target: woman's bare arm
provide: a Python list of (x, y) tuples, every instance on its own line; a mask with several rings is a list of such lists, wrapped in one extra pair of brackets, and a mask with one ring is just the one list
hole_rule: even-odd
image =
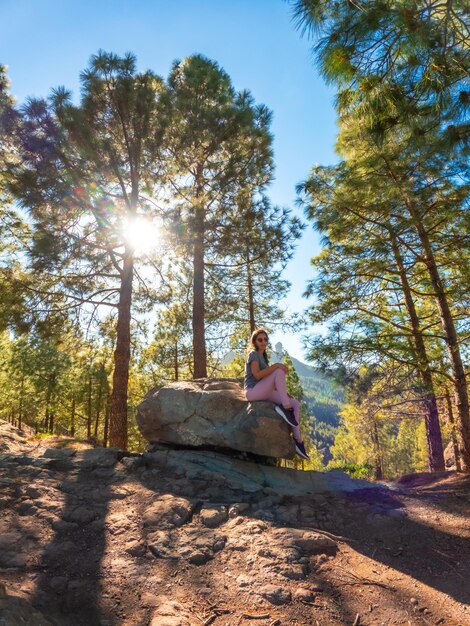
[(266, 368), (261, 370), (260, 367), (259, 362), (256, 360), (251, 362), (251, 371), (256, 380), (260, 380), (273, 372), (277, 369), (282, 369), (286, 374), (289, 368), (285, 365), (280, 363), (276, 363)]

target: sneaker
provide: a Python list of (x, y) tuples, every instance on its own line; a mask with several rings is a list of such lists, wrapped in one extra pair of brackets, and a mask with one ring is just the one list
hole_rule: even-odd
[(298, 426), (293, 410), (284, 408), (281, 404), (276, 404), (275, 407), (275, 411), (290, 425), (294, 427)]
[(309, 459), (309, 457), (307, 453), (303, 442), (299, 441), (294, 438), (295, 448), (298, 455), (304, 459), (310, 460)]

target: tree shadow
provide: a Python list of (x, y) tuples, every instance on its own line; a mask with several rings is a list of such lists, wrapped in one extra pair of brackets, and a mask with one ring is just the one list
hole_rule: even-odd
[[(197, 515), (203, 503), (209, 505), (216, 503), (235, 504), (242, 500), (251, 506), (243, 515), (250, 519), (267, 520), (275, 526), (309, 530), (316, 529), (343, 536), (351, 549), (387, 566), (439, 591), (462, 603), (470, 600), (467, 582), (470, 578), (470, 547), (466, 538), (402, 514), (402, 494), (381, 486), (347, 493), (330, 493), (327, 506), (337, 507), (341, 514), (321, 517), (315, 494), (299, 497), (276, 495), (271, 488), (269, 495), (262, 491), (246, 493), (228, 487), (226, 481), (216, 475), (212, 466), (206, 476), (188, 477), (153, 464), (152, 455), (135, 456), (136, 464), (114, 466), (123, 453), (97, 450), (81, 451), (79, 462), (58, 460), (55, 469), (66, 497), (59, 518), (54, 524), (54, 536), (45, 548), (38, 565), (37, 585), (31, 602), (62, 626), (108, 625), (120, 624), (119, 611), (101, 583), (104, 577), (103, 560), (106, 546), (107, 516), (114, 485), (121, 484), (131, 491), (134, 483), (148, 490), (148, 501), (156, 500), (166, 493), (187, 498), (193, 503), (193, 514)], [(159, 560), (155, 569), (155, 557), (148, 552), (125, 557), (135, 563), (129, 571), (129, 577), (136, 573), (143, 582), (149, 575), (148, 594), (161, 587), (158, 577), (192, 591), (197, 598), (206, 597), (208, 607), (215, 603), (223, 590), (223, 578), (220, 566), (222, 551), (213, 556), (213, 576), (208, 581), (205, 568), (180, 560)], [(345, 595), (321, 571), (317, 573), (324, 587), (323, 595), (329, 599), (329, 609), (296, 601), (282, 607), (282, 611), (292, 617), (301, 616), (305, 623), (328, 624), (321, 615), (335, 615), (335, 624), (353, 624), (356, 612)], [(139, 602), (140, 590), (126, 582), (119, 581), (120, 589)], [(296, 507), (299, 512), (296, 519), (289, 521), (281, 519), (281, 507)], [(404, 604), (409, 601), (400, 591), (381, 590), (390, 600)], [(314, 519), (306, 523), (301, 514), (304, 506), (312, 508)], [(254, 464), (237, 460), (249, 479)], [(91, 458), (98, 454), (110, 455), (104, 467)], [(459, 554), (459, 565), (452, 561), (454, 554)], [(137, 528), (142, 511), (136, 510)], [(112, 577), (106, 579), (106, 586), (112, 586)]]
[[(285, 528), (316, 529), (343, 536), (351, 549), (374, 561), (381, 563), (396, 574), (402, 573), (453, 598), (458, 602), (465, 603), (469, 598), (467, 581), (470, 574), (469, 546), (465, 538), (453, 535), (403, 515), (401, 499), (393, 492), (381, 486), (347, 493), (330, 493), (331, 498), (341, 511), (348, 511), (347, 516), (304, 524), (300, 515), (294, 524), (277, 519), (278, 505), (302, 507), (309, 504), (309, 496), (276, 498), (258, 493), (243, 493), (243, 501), (250, 504), (251, 509), (243, 514), (247, 519), (268, 521), (275, 527)], [(326, 574), (315, 574), (322, 583), (322, 598), (329, 598), (324, 607), (295, 600), (282, 606), (282, 612), (303, 624), (353, 624), (356, 618), (357, 610), (349, 595), (341, 592), (341, 586), (348, 585), (376, 589), (390, 606), (398, 607), (411, 623), (421, 623), (409, 600), (413, 591), (375, 581), (350, 578), (343, 579), (337, 587)], [(130, 472), (134, 480), (150, 491), (160, 496), (166, 493), (187, 498), (193, 502), (195, 516), (203, 505), (240, 503), (240, 490), (231, 490), (214, 476), (209, 480), (183, 478), (183, 474), (173, 474), (168, 483), (168, 473), (164, 470), (157, 470), (150, 459)], [(224, 558), (217, 554), (212, 557), (219, 575), (207, 577), (206, 568), (190, 566), (184, 559), (172, 561), (184, 587), (196, 594), (207, 593), (207, 605), (215, 604), (224, 593), (223, 584)], [(436, 560), (436, 545), (451, 544), (452, 554), (461, 554), (461, 562), (458, 571), (450, 567), (443, 577), (442, 563)], [(271, 618), (280, 609), (273, 606)], [(259, 509), (265, 501), (264, 513)], [(217, 528), (223, 532), (223, 525)]]
[[(468, 539), (469, 522), (462, 517), (462, 529), (467, 529), (461, 534), (448, 533), (440, 528), (438, 519), (429, 519), (427, 524), (405, 515), (402, 502), (398, 496), (382, 488), (353, 491), (349, 493), (338, 494), (336, 502), (341, 508), (349, 511), (346, 524), (341, 519), (318, 523), (318, 528), (337, 535), (344, 535), (351, 548), (369, 558), (379, 562), (396, 571), (407, 575), (463, 604), (470, 602), (470, 543)], [(443, 514), (446, 510), (443, 506), (441, 510)], [(458, 554), (458, 562), (454, 561)]]
[(57, 464), (63, 472), (63, 478), (59, 485), (60, 490), (65, 492), (65, 501), (58, 520), (53, 522), (54, 536), (44, 549), (37, 567), (38, 573), (32, 603), (62, 626), (84, 626), (115, 623), (109, 612), (102, 607), (101, 566), (106, 544), (105, 527), (112, 487), (115, 482), (114, 467), (118, 459), (118, 451), (109, 450), (103, 453), (108, 456), (103, 467), (99, 461), (100, 449), (91, 449), (78, 452), (80, 458), (67, 461), (59, 458)]
[[(349, 539), (351, 548), (358, 552), (441, 592), (461, 603), (470, 602), (470, 586), (466, 583), (470, 578), (470, 543), (465, 532), (457, 533), (448, 532), (441, 527), (438, 520), (413, 519), (405, 514), (400, 494), (380, 484), (375, 488), (358, 489), (350, 492), (332, 493), (332, 506), (338, 505), (342, 513), (336, 518), (330, 516), (327, 521), (316, 520), (313, 526), (304, 526), (305, 530), (313, 527), (338, 535), (342, 535)], [(196, 490), (196, 496), (206, 502), (234, 502), (240, 499), (240, 492), (232, 494), (226, 487), (217, 488), (216, 479)], [(284, 502), (291, 505), (305, 506), (309, 501), (309, 495), (298, 497), (284, 497)], [(260, 494), (248, 494), (248, 499), (253, 503), (260, 499)], [(302, 527), (302, 519), (300, 515), (295, 527)], [(148, 488), (152, 488), (152, 484), (140, 479)], [(192, 490), (186, 494), (182, 489), (181, 495), (194, 495)], [(246, 463), (247, 478), (251, 464)], [(465, 518), (461, 516), (462, 526), (464, 530)], [(458, 563), (454, 561), (455, 554), (459, 556)], [(269, 520), (276, 522), (276, 515)], [(415, 493), (407, 497), (416, 497)]]

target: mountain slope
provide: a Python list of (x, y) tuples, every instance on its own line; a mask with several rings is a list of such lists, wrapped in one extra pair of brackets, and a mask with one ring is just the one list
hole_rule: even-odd
[(304, 391), (304, 398), (308, 407), (309, 413), (314, 419), (314, 429), (312, 437), (322, 454), (326, 463), (331, 457), (329, 450), (333, 443), (339, 422), (339, 412), (344, 401), (344, 388), (329, 376), (315, 368), (291, 357), (292, 362), (299, 377)]

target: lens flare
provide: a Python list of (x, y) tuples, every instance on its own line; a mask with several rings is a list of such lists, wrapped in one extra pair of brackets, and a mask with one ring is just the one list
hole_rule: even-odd
[(127, 221), (123, 228), (123, 234), (126, 241), (134, 250), (137, 254), (146, 254), (156, 249), (159, 243), (159, 231), (157, 225), (150, 219), (142, 217), (136, 217)]

